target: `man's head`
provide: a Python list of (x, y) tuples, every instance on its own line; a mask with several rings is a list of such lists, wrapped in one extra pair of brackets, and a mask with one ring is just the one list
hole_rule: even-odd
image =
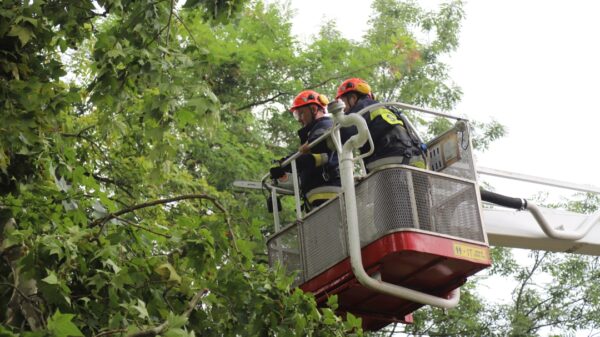
[(312, 90), (305, 90), (298, 94), (294, 100), (293, 105), (290, 109), (296, 119), (304, 126), (309, 125), (312, 121), (324, 116), (326, 107), (329, 102), (326, 97)]
[(344, 81), (338, 88), (337, 92), (336, 99), (341, 99), (345, 102), (345, 107), (344, 112), (349, 111), (358, 101), (360, 99), (365, 96), (373, 97), (371, 89), (368, 83), (363, 80), (359, 78), (351, 78)]

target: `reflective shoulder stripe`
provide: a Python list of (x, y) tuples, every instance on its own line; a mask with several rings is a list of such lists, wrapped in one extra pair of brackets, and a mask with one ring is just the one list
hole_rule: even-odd
[(311, 203), (317, 200), (326, 200), (334, 198), (339, 194), (332, 192), (325, 192), (323, 193), (316, 193), (312, 195), (307, 198), (309, 202), (310, 203)]
[(384, 108), (380, 108), (380, 109), (375, 110), (370, 113), (370, 119), (373, 120), (377, 117), (380, 116), (385, 121), (389, 124), (393, 125), (400, 124), (398, 125), (404, 126), (402, 121), (399, 119), (397, 117), (393, 112), (389, 110)]
[(427, 169), (427, 168), (424, 161), (422, 160), (417, 160), (415, 161), (411, 161), (411, 163), (409, 165), (422, 169)]
[(312, 154), (312, 155), (314, 158), (315, 162), (315, 166), (318, 167), (322, 166), (323, 164), (323, 156), (320, 154)]

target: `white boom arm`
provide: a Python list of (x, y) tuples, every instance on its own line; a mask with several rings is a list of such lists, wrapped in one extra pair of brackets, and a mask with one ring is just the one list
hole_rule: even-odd
[[(556, 239), (549, 237), (540, 227), (532, 215), (528, 212), (505, 209), (483, 209), (483, 218), (490, 245), (517, 248), (573, 253), (600, 256), (600, 226), (595, 226), (584, 236), (578, 240)], [(562, 230), (574, 231), (578, 225), (590, 219), (591, 215), (580, 214), (549, 209), (543, 209), (542, 213), (549, 223), (553, 224)]]
[[(544, 208), (538, 206), (530, 202), (526, 202), (525, 209), (529, 212), (517, 211), (507, 209), (483, 208), (483, 218), (490, 245), (520, 248), (594, 255), (600, 255), (600, 211), (589, 215)], [(585, 192), (600, 193), (600, 188), (592, 186), (575, 184), (556, 180), (485, 168), (479, 168), (478, 173), (516, 180), (525, 181), (550, 186), (560, 187)]]

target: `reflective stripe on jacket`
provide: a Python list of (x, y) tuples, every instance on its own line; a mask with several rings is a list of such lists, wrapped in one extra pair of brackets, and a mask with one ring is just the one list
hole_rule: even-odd
[[(397, 156), (410, 158), (421, 154), (418, 148), (414, 146), (410, 137), (402, 121), (398, 118), (394, 112), (384, 108), (380, 108), (362, 116), (365, 118), (375, 146), (375, 152), (364, 160), (366, 164), (379, 159), (392, 156)], [(378, 102), (365, 95), (357, 103), (347, 114), (356, 113), (365, 108)], [(358, 132), (355, 127), (340, 128), (342, 143)], [(371, 149), (367, 142), (360, 150), (361, 154), (366, 153)]]
[[(323, 186), (340, 186), (340, 179), (337, 153), (329, 148), (325, 139), (311, 149), (311, 153), (300, 155), (296, 160), (299, 173), (301, 191), (305, 194), (314, 189)], [(298, 134), (301, 144), (310, 143), (314, 141), (326, 132), (333, 127), (333, 120), (329, 117), (321, 117), (299, 130)]]

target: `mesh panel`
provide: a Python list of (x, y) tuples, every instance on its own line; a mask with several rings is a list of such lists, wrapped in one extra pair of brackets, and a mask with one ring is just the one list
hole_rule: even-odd
[(375, 172), (367, 179), (358, 185), (356, 191), (361, 240), (362, 247), (390, 231), (407, 228), (420, 229), (477, 241), (484, 241), (478, 205), (475, 192), (475, 184), (436, 175), (432, 173), (400, 168), (391, 168)]
[(358, 214), (361, 240), (361, 245), (363, 246), (391, 230), (402, 228), (415, 228), (415, 222), (417, 219), (413, 218), (413, 214), (410, 198), (407, 198), (409, 191), (406, 172), (394, 169), (376, 172), (370, 177), (358, 185), (356, 189)]
[(445, 177), (430, 175), (430, 189), (432, 224), (432, 231), (439, 233), (466, 239), (483, 242), (485, 241), (481, 221), (480, 211), (476, 195), (475, 184), (451, 179)]
[[(475, 241), (485, 242), (481, 221), (480, 210), (476, 194), (476, 183), (459, 180), (432, 172), (424, 172), (403, 167), (391, 167), (374, 172), (356, 187), (357, 209), (362, 247), (392, 231), (414, 228)], [(298, 270), (304, 263), (306, 280), (310, 279), (347, 257), (345, 216), (342, 207), (343, 199), (337, 198), (309, 215), (302, 223), (300, 236), (296, 226), (287, 229), (269, 243), (270, 262), (281, 261), (289, 271)], [(298, 254), (299, 250), (298, 237), (302, 239), (302, 260)]]
[(347, 256), (345, 232), (344, 228), (345, 224), (342, 220), (342, 216), (340, 199), (338, 198), (326, 205), (316, 212), (311, 214), (304, 220), (302, 228), (306, 269), (307, 275), (309, 278), (316, 275), (330, 267)]
[(299, 229), (297, 225), (292, 225), (269, 241), (268, 246), (270, 265), (274, 265), (278, 262), (290, 273), (297, 272), (294, 284), (302, 284), (305, 280), (302, 273), (303, 268), (302, 263), (300, 245)]

